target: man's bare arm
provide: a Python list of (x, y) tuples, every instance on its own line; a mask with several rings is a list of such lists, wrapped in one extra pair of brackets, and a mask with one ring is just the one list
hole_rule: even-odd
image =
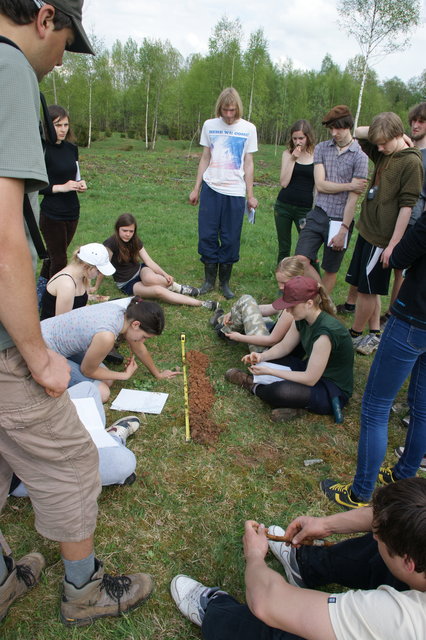
[(0, 292), (2, 302), (0, 308), (0, 320), (11, 337), (27, 364), (34, 379), (45, 388), (46, 392), (53, 396), (59, 395), (66, 390), (69, 378), (69, 369), (64, 358), (47, 349), (41, 334), (32, 261), (24, 229), (23, 212), (24, 182), (20, 180), (0, 177), (0, 245), (2, 249), (0, 257)]

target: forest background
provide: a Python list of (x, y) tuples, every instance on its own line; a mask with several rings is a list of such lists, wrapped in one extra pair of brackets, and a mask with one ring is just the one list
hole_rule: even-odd
[[(244, 106), (244, 117), (256, 124), (260, 143), (285, 145), (289, 127), (299, 118), (307, 118), (313, 125), (319, 141), (328, 135), (321, 123), (323, 115), (335, 104), (348, 104), (355, 113), (363, 67), (363, 57), (359, 55), (349, 59), (345, 67), (340, 69), (330, 54), (325, 54), (319, 71), (294, 69), (291, 59), (278, 65), (272, 62), (268, 49), (268, 42), (261, 27), (249, 35), (246, 48), (242, 48), (243, 36), (242, 25), (238, 19), (231, 20), (223, 16), (212, 30), (207, 55), (195, 54), (185, 59), (170, 42), (144, 38), (141, 45), (131, 38), (124, 43), (117, 40), (110, 50), (92, 34), (96, 57), (65, 54), (63, 66), (54, 70), (41, 84), (48, 103), (60, 104), (69, 110), (80, 146), (88, 146), (103, 132), (108, 136), (114, 131), (130, 138), (141, 138), (148, 149), (154, 149), (159, 135), (167, 136), (172, 140), (198, 141), (200, 129), (205, 119), (212, 117), (217, 96), (224, 87), (233, 85), (239, 92)], [(409, 108), (426, 97), (426, 69), (406, 82), (397, 77), (381, 81), (371, 67), (368, 71), (360, 119), (361, 124), (368, 124), (374, 115), (383, 111), (395, 111), (406, 122)]]

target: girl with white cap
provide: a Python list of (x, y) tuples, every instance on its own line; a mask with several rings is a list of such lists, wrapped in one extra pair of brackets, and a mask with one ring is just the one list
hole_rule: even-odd
[(90, 282), (100, 274), (110, 276), (116, 271), (110, 261), (107, 249), (101, 243), (91, 243), (82, 246), (73, 253), (71, 260), (66, 266), (49, 280), (41, 302), (41, 320), (65, 313), (74, 309), (87, 305)]

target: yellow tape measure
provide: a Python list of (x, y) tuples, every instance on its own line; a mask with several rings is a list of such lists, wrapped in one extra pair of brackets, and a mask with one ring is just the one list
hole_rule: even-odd
[(181, 335), (181, 342), (182, 364), (183, 369), (184, 391), (184, 397), (185, 419), (185, 439), (188, 443), (191, 439), (190, 433), (189, 414), (189, 404), (188, 383), (187, 374), (185, 345), (186, 337), (183, 332)]

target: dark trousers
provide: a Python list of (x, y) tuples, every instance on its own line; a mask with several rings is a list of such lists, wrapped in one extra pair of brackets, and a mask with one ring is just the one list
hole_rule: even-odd
[(59, 271), (65, 267), (67, 263), (67, 249), (73, 239), (78, 223), (78, 219), (60, 221), (52, 219), (40, 212), (40, 229), (44, 238), (49, 258), (44, 261), (40, 274), (44, 278), (49, 279)]
[[(328, 379), (321, 378), (315, 385), (311, 386), (291, 381), (279, 381), (268, 384), (257, 384), (254, 393), (265, 402), (274, 408), (302, 408), (319, 415), (333, 415), (332, 397), (339, 397), (340, 407), (346, 406), (348, 399), (346, 395), (335, 383)], [(270, 361), (275, 363), (290, 367), (294, 371), (305, 371), (309, 361), (290, 355), (282, 358)]]
[(225, 264), (234, 263), (239, 260), (240, 241), (245, 205), (245, 197), (223, 195), (211, 189), (207, 184), (203, 181), (200, 197), (200, 202), (198, 218), (198, 229), (199, 235), (198, 252), (201, 257), (201, 261), (205, 263), (221, 263)]
[[(389, 571), (378, 552), (377, 544), (370, 533), (363, 536), (347, 540), (329, 547), (303, 547), (297, 550), (297, 558), (302, 578), (308, 588), (322, 587), (329, 584), (336, 584), (355, 589), (374, 589), (383, 584), (391, 586), (399, 591), (407, 590), (408, 586), (395, 578)], [(255, 617), (246, 606), (239, 603), (229, 595), (220, 595), (209, 602), (202, 627), (202, 633), (204, 640), (304, 640), (297, 636), (268, 626)]]

